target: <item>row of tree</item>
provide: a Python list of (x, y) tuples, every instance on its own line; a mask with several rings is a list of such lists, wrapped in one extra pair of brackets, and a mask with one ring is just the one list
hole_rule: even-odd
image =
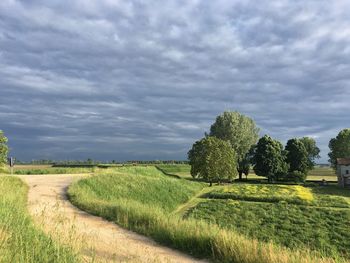
[(314, 168), (316, 158), (319, 158), (320, 149), (317, 147), (314, 139), (308, 137), (304, 137), (300, 139), (294, 138), (289, 140), (284, 148), (282, 144), (278, 141), (273, 139), (269, 136), (265, 135), (258, 141), (257, 145), (253, 147), (253, 154), (251, 159), (251, 163), (254, 167), (254, 171), (257, 175), (267, 177), (269, 181), (279, 180), (298, 181), (304, 181), (309, 171)]
[(252, 166), (257, 175), (267, 177), (269, 181), (280, 180), (304, 180), (309, 170), (313, 169), (315, 163), (315, 159), (319, 157), (320, 149), (317, 147), (314, 139), (308, 137), (304, 137), (300, 139), (290, 139), (285, 147), (278, 141), (266, 135), (258, 140), (259, 133), (259, 129), (252, 119), (237, 112), (225, 112), (219, 115), (211, 126), (209, 134), (206, 133), (204, 138), (194, 143), (193, 147), (188, 153), (188, 157), (191, 168), (191, 174), (194, 178), (198, 177), (206, 180), (211, 183), (226, 180), (231, 180), (237, 176), (241, 179), (243, 174), (248, 175)]

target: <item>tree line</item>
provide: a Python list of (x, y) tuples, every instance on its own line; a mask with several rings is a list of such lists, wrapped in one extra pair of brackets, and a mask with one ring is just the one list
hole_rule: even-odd
[[(283, 180), (304, 181), (308, 172), (314, 167), (316, 158), (319, 158), (320, 149), (318, 148), (314, 139), (309, 137), (293, 138), (288, 141), (285, 147), (277, 140), (265, 135), (259, 139), (259, 129), (255, 124), (254, 120), (238, 112), (231, 112), (227, 111), (217, 117), (214, 123), (211, 125), (209, 133), (205, 133), (205, 137), (194, 143), (191, 150), (188, 152), (188, 163), (191, 165), (191, 175), (195, 178), (202, 178), (210, 182), (220, 182), (224, 180), (232, 180), (238, 176), (241, 181), (243, 174), (248, 175), (251, 167), (257, 175), (265, 177), (270, 181)], [(329, 145), (330, 150), (329, 154), (329, 161), (332, 167), (336, 168), (337, 158), (350, 158), (350, 128), (341, 130), (338, 135), (330, 140)], [(8, 140), (3, 131), (0, 130), (0, 169), (7, 163), (8, 148), (7, 144)], [(187, 162), (174, 160), (166, 161), (154, 160), (156, 161), (130, 161), (131, 163), (142, 164), (157, 164), (162, 163), (183, 164)], [(88, 164), (100, 163), (89, 159), (85, 161), (66, 161), (58, 162), (61, 164)], [(58, 163), (51, 160), (32, 161), (32, 163), (50, 164)], [(119, 163), (114, 160), (109, 163)]]
[[(309, 137), (295, 138), (288, 140), (285, 146), (280, 142), (272, 138), (268, 135), (265, 135), (259, 139), (259, 129), (255, 124), (254, 120), (238, 112), (233, 112), (227, 111), (217, 117), (214, 123), (211, 125), (209, 133), (205, 133), (205, 137), (194, 143), (188, 154), (189, 163), (191, 166), (191, 175), (195, 178), (202, 178), (210, 183), (219, 182), (226, 180), (230, 181), (238, 176), (241, 181), (243, 174), (248, 175), (251, 168), (253, 169), (256, 175), (266, 177), (269, 182), (278, 181), (290, 181), (301, 182), (305, 181), (308, 172), (314, 168), (316, 159), (320, 158), (320, 149), (318, 148), (314, 139)], [(340, 132), (336, 138), (331, 139), (329, 145), (330, 151), (329, 155), (331, 164), (335, 169), (336, 163), (336, 159), (342, 157), (350, 157), (350, 129), (345, 129)]]

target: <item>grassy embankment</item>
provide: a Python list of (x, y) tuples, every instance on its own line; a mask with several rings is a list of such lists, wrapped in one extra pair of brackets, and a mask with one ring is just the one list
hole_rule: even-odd
[(206, 196), (214, 199), (204, 199), (187, 213), (187, 217), (209, 222), (262, 241), (271, 241), (290, 248), (302, 248), (306, 246), (327, 256), (337, 258), (341, 255), (349, 259), (350, 255), (348, 249), (350, 245), (350, 192), (333, 186), (308, 188), (301, 186), (237, 184), (220, 188), (211, 192)]
[(7, 262), (26, 263), (40, 263), (53, 262), (62, 263), (79, 262), (78, 258), (70, 248), (64, 247), (55, 242), (35, 226), (26, 210), (27, 202), (27, 186), (18, 178), (6, 176), (1, 176), (0, 179), (0, 262), (9, 263)]
[(199, 193), (207, 191), (205, 184), (165, 176), (153, 167), (125, 167), (117, 169), (112, 174), (108, 172), (76, 182), (69, 188), (68, 193), (71, 201), (77, 206), (90, 213), (98, 215), (115, 222), (122, 226), (148, 236), (161, 243), (181, 250), (199, 257), (203, 257), (222, 262), (267, 262), (336, 262), (333, 260), (322, 257), (320, 253), (306, 250), (292, 250), (269, 243), (260, 242), (255, 239), (248, 238), (228, 228), (222, 228), (218, 225), (191, 218), (185, 219), (179, 214), (173, 212), (191, 200)]

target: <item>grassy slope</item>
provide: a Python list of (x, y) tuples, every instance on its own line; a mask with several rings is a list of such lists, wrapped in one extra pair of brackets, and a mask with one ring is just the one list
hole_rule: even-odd
[(160, 164), (156, 166), (166, 173), (176, 175), (181, 177), (182, 178), (192, 178), (190, 174), (190, 166), (187, 164)]
[[(111, 173), (108, 172), (101, 176), (97, 176), (84, 180), (79, 181), (76, 185), (71, 187), (69, 193), (75, 192), (75, 195), (86, 196), (101, 201), (113, 202), (125, 199), (145, 205), (153, 206), (164, 210), (168, 212), (174, 210), (178, 205), (186, 202), (197, 192), (203, 188), (203, 184), (197, 183), (189, 183), (184, 180), (179, 180), (166, 177), (153, 167), (125, 167), (116, 169)], [(80, 191), (77, 193), (77, 188)]]
[(250, 184), (236, 184), (228, 186), (221, 187), (216, 190), (212, 191), (206, 196), (210, 198), (221, 199), (231, 199), (251, 201), (261, 201), (274, 202), (285, 201), (291, 203), (304, 203), (306, 204), (313, 201), (313, 196), (311, 190), (302, 186), (296, 185), (289, 186), (287, 185), (272, 185), (264, 184), (260, 185)]
[(12, 262), (26, 263), (31, 262), (35, 263), (48, 262), (78, 262), (77, 257), (69, 250), (61, 246), (54, 242), (34, 226), (26, 210), (27, 200), (27, 187), (20, 179), (12, 177), (5, 177), (1, 176), (0, 179), (0, 261), (5, 263)]
[[(306, 246), (322, 252), (326, 255), (335, 257), (340, 253), (349, 258), (350, 254), (348, 250), (350, 246), (350, 197), (350, 193), (335, 187), (325, 187), (307, 188), (300, 186), (277, 186), (241, 184), (222, 188), (213, 191), (212, 198), (220, 197), (220, 200), (203, 200), (188, 212), (187, 216), (193, 218), (207, 221), (263, 241), (272, 241), (291, 248), (301, 248)], [(253, 200), (258, 202), (248, 202), (242, 200)], [(298, 202), (304, 199), (308, 202)], [(296, 187), (305, 189), (294, 189)], [(225, 197), (231, 199), (223, 200)], [(241, 201), (229, 200), (234, 199)], [(279, 198), (280, 202), (276, 203)]]
[(182, 212), (182, 208), (186, 206), (186, 201), (192, 202), (196, 198), (191, 198), (202, 191), (205, 192), (204, 185), (186, 180), (173, 178), (165, 176), (153, 167), (128, 167), (116, 169), (112, 175), (108, 173), (81, 180), (70, 187), (68, 191), (70, 200), (77, 206), (89, 212), (111, 220), (127, 228), (148, 236), (163, 244), (177, 248), (191, 254), (202, 257), (208, 257), (223, 262), (302, 262), (334, 262), (327, 259), (316, 258), (308, 251), (290, 251), (272, 244), (266, 244), (245, 237), (230, 230), (222, 229), (215, 225), (208, 225), (207, 223), (191, 219), (185, 220), (174, 211)]

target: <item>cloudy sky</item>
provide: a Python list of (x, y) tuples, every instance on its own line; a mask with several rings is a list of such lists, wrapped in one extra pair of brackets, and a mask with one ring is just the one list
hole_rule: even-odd
[(313, 136), (322, 150), (322, 162), (327, 161), (328, 141), (343, 128), (349, 127), (350, 117), (350, 0), (320, 1), (281, 0), (277, 1), (185, 1), (49, 0), (0, 0), (0, 127), (8, 136), (12, 155), (24, 160), (47, 158), (56, 159), (80, 159), (93, 158), (102, 160), (155, 159), (184, 159), (192, 143), (203, 136), (217, 115), (226, 110), (237, 110), (255, 119), (263, 134), (268, 134), (284, 142), (290, 137)]

